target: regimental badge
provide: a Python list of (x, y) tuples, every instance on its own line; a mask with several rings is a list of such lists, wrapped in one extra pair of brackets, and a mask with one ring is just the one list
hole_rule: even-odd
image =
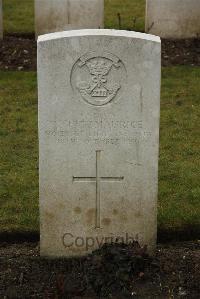
[(123, 64), (119, 58), (114, 55), (110, 53), (97, 54), (93, 53), (87, 53), (78, 60), (73, 67), (71, 76), (72, 84), (73, 88), (76, 89), (83, 99), (88, 103), (92, 105), (98, 106), (102, 106), (112, 101), (118, 93), (121, 88), (124, 82), (125, 74), (125, 68)]

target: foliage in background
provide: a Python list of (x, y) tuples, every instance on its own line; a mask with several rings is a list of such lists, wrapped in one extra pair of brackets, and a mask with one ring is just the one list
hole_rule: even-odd
[[(200, 114), (200, 78), (200, 69), (193, 67), (172, 67), (163, 69), (162, 76), (161, 111), (160, 148), (159, 181), (159, 202), (158, 219), (159, 229), (178, 229), (190, 226), (200, 226), (200, 206), (199, 202), (200, 194), (199, 180), (200, 174), (199, 148)], [(38, 151), (37, 128), (37, 107), (36, 74), (32, 72), (0, 72), (0, 117), (1, 121), (0, 128), (1, 145), (0, 166), (2, 174), (0, 192), (0, 231), (34, 231), (39, 229), (38, 196)]]
[[(145, 0), (105, 0), (105, 28), (125, 29), (139, 31), (144, 31), (145, 4)], [(3, 9), (4, 29), (5, 33), (34, 33), (34, 0), (3, 0)]]

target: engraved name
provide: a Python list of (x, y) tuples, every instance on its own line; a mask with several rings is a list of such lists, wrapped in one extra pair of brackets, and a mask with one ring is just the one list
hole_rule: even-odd
[(109, 120), (111, 121), (101, 119), (97, 120), (86, 120), (82, 119), (80, 120), (74, 120), (52, 121), (49, 122), (50, 128), (45, 130), (45, 135), (49, 137), (53, 137), (57, 139), (57, 142), (66, 142), (75, 143), (79, 141), (86, 143), (92, 142), (96, 144), (102, 143), (103, 144), (110, 144), (117, 145), (121, 142), (134, 143), (140, 140), (145, 140), (151, 136), (151, 132), (143, 129), (143, 125), (142, 120)]

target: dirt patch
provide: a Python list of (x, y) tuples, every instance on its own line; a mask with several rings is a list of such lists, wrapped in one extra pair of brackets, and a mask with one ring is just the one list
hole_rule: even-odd
[(196, 39), (174, 40), (169, 40), (163, 39), (162, 42), (162, 64), (163, 66), (184, 65), (196, 66), (200, 66), (200, 39)]
[(0, 40), (0, 70), (10, 70), (27, 71), (36, 70), (37, 52), (37, 45), (32, 35), (24, 35), (20, 36), (16, 35), (17, 36), (5, 36), (3, 40)]
[(9, 244), (5, 243), (0, 243), (0, 297), (3, 298), (68, 298), (72, 299), (85, 298), (89, 299), (102, 298), (113, 298), (117, 299), (130, 298), (199, 298), (200, 290), (200, 242), (188, 242), (175, 244), (158, 246), (155, 257), (152, 258), (147, 255), (145, 249), (140, 248), (137, 243), (126, 245), (118, 244), (106, 245), (87, 257), (79, 259), (56, 259), (58, 260), (40, 258), (38, 243)]
[[(0, 70), (18, 70), (25, 71), (36, 70), (36, 57), (37, 47), (36, 42), (34, 39), (34, 35), (25, 35), (9, 35), (5, 36), (3, 41), (0, 41)], [(162, 66), (183, 65), (200, 66), (200, 39), (187, 39), (185, 40), (162, 40)]]

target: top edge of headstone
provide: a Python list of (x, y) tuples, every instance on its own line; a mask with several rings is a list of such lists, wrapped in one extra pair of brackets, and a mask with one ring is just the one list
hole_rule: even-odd
[(109, 29), (82, 29), (80, 30), (73, 30), (58, 32), (41, 35), (39, 36), (37, 41), (38, 43), (48, 41), (64, 38), (71, 37), (93, 36), (109, 36), (126, 37), (130, 38), (141, 39), (160, 43), (161, 41), (160, 37), (154, 35), (143, 33), (132, 31), (121, 30)]

